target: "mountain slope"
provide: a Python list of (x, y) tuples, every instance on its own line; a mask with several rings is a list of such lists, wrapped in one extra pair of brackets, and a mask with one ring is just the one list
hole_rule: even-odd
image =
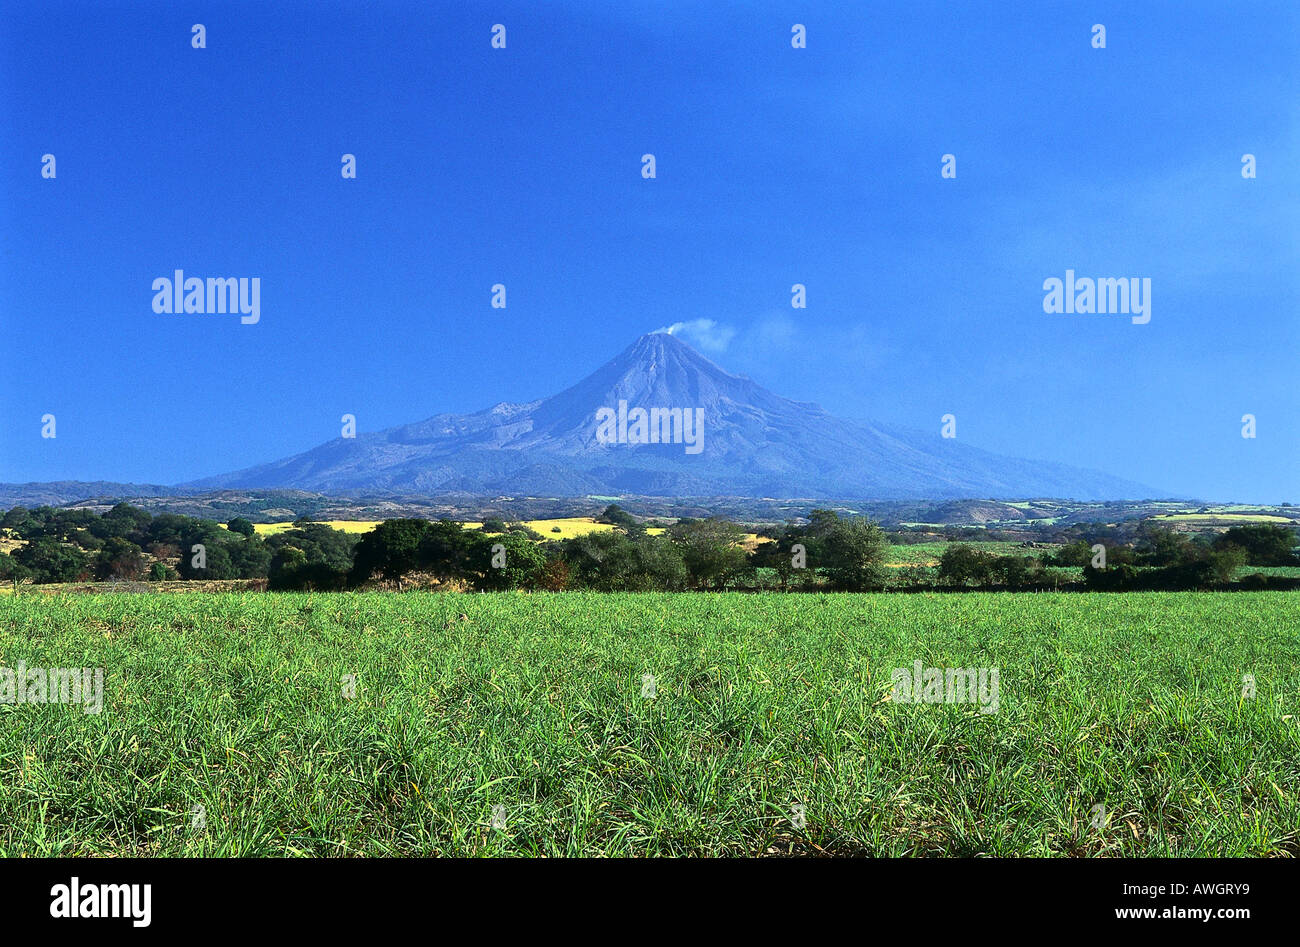
[[(503, 403), (469, 415), (438, 415), (416, 423), (334, 440), (293, 457), (185, 485), (200, 489), (289, 487), (326, 493), (392, 491), (432, 494), (462, 492), (547, 496), (632, 493), (651, 496), (711, 496), (876, 498), (1055, 497), (1092, 500), (1147, 497), (1154, 489), (1095, 472), (1050, 463), (1006, 458), (930, 434), (835, 418), (816, 405), (783, 399), (746, 378), (728, 373), (671, 335), (656, 333), (641, 337), (615, 358), (573, 386), (549, 398), (524, 404)], [(689, 453), (684, 444), (600, 443), (597, 410), (618, 410), (620, 400), (631, 408), (698, 409), (702, 438), (699, 453)]]

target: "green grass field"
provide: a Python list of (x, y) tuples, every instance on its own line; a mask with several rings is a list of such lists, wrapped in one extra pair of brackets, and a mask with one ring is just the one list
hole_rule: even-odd
[[(891, 545), (887, 547), (887, 563), (892, 564), (921, 565), (937, 565), (944, 552), (951, 546), (959, 544), (945, 541), (936, 541), (923, 543)], [(967, 543), (982, 552), (999, 555), (1028, 556), (1041, 557), (1057, 550), (1061, 546), (1054, 545), (1044, 548), (1026, 548), (1014, 542), (985, 541), (987, 542)]]
[[(98, 716), (69, 705), (0, 705), (0, 856), (601, 855), (845, 855), (1296, 856), (1300, 850), (1300, 595), (1261, 593), (868, 595), (603, 595), (251, 594), (10, 596), (0, 599), (0, 666), (105, 667), (104, 709)], [(919, 659), (927, 666), (1000, 668), (1000, 711), (981, 715), (975, 705), (903, 704), (890, 700), (890, 671)], [(359, 675), (354, 700), (341, 694), (346, 674)], [(1253, 699), (1241, 696), (1246, 673), (1257, 681)], [(655, 677), (655, 697), (642, 697), (644, 674)], [(806, 827), (791, 824), (794, 804), (804, 806)], [(503, 807), (505, 828), (492, 827), (494, 805)], [(198, 830), (190, 814), (204, 808), (206, 825)]]

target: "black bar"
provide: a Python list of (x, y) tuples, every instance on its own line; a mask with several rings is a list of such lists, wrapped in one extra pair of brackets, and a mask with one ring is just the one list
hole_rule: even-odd
[[(448, 921), (536, 937), (580, 930), (637, 938), (678, 930), (678, 920), (692, 917), (690, 931), (763, 931), (774, 924), (857, 926), (864, 934), (893, 919), (919, 935), (994, 933), (1027, 928), (1056, 931), (1122, 930), (1183, 931), (1194, 925), (1230, 936), (1259, 921), (1272, 927), (1296, 918), (1294, 894), (1300, 871), (1293, 860), (992, 860), (840, 860), (834, 859), (678, 860), (211, 860), (9, 860), (0, 863), (6, 933), (38, 928), (91, 933), (112, 928), (128, 935), (172, 935), (210, 930), (213, 923), (265, 933), (381, 936), (430, 925), (449, 934)], [(135, 928), (133, 918), (52, 918), (53, 886), (69, 884), (75, 875), (82, 893), (91, 884), (150, 884), (149, 926)], [(1186, 916), (1202, 910), (1246, 912), (1244, 916)], [(1118, 916), (1132, 909), (1154, 911), (1154, 917)]]

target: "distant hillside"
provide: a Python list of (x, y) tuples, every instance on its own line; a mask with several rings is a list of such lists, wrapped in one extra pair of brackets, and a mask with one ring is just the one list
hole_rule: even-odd
[(116, 498), (142, 496), (179, 496), (197, 492), (189, 489), (151, 484), (142, 484), (100, 481), (56, 481), (52, 482), (32, 482), (20, 484), (0, 484), (0, 508), (8, 509), (18, 505), (30, 507), (46, 505), (57, 506), (78, 501), (100, 497)]

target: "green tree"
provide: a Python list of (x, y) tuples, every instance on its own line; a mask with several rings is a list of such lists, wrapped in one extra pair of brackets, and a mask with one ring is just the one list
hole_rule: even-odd
[(1214, 544), (1219, 550), (1232, 545), (1244, 549), (1249, 565), (1270, 566), (1296, 565), (1297, 558), (1293, 551), (1297, 541), (1297, 533), (1290, 528), (1270, 523), (1233, 526), (1216, 539)]
[[(457, 579), (472, 579), (479, 574), (484, 562), (482, 555), (476, 555), (477, 544), (488, 537), (465, 530), (461, 522), (442, 519), (428, 524), (428, 528), (422, 538), (418, 550), (418, 561), (421, 568), (442, 580)], [(490, 537), (501, 542), (503, 536)]]
[(325, 558), (290, 545), (282, 545), (276, 550), (269, 567), (268, 590), (310, 590), (321, 591), (342, 589), (348, 580), (347, 570), (334, 567)]
[(20, 581), (30, 576), (30, 570), (16, 559), (7, 553), (0, 551), (0, 581), (11, 582), (16, 590)]
[(604, 591), (676, 591), (686, 588), (688, 574), (680, 549), (667, 537), (642, 534), (634, 538), (618, 530), (599, 533), (591, 533), (564, 541), (561, 554), (570, 567), (570, 581), (572, 585)]
[(500, 535), (486, 535), (476, 537), (471, 556), (481, 564), (481, 568), (476, 570), (475, 585), (483, 590), (504, 590), (534, 587), (548, 561), (542, 548), (522, 534), (508, 532)]
[(93, 571), (92, 561), (86, 553), (76, 547), (62, 543), (50, 537), (43, 536), (17, 549), (13, 554), (14, 558), (30, 572), (35, 583), (53, 583), (81, 581), (89, 578)]
[(672, 540), (679, 548), (692, 585), (697, 588), (721, 589), (750, 569), (749, 557), (743, 546), (745, 532), (743, 528), (723, 517), (711, 517), (707, 519), (676, 524), (667, 531)]
[(190, 518), (179, 514), (164, 513), (154, 517), (148, 528), (148, 541), (160, 543), (179, 547), (189, 531), (193, 529), (199, 521)]
[(377, 573), (387, 580), (400, 582), (404, 575), (415, 570), (420, 563), (420, 543), (431, 531), (431, 523), (422, 519), (390, 519), (381, 523), (358, 541), (351, 577), (352, 584), (361, 584)]
[(21, 535), (21, 527), (31, 522), (31, 515), (27, 508), (20, 506), (15, 506), (6, 512), (0, 519), (0, 528), (15, 530), (16, 534)]
[(941, 580), (952, 584), (963, 585), (969, 582), (977, 584), (986, 584), (991, 580), (997, 565), (997, 557), (988, 553), (982, 552), (967, 544), (955, 544), (946, 548), (940, 559), (939, 574)]
[(273, 552), (256, 534), (245, 537), (241, 540), (223, 544), (223, 548), (228, 552), (237, 577), (242, 578), (261, 578), (267, 576)]
[(1214, 580), (1219, 583), (1226, 583), (1231, 582), (1239, 568), (1247, 564), (1249, 560), (1248, 549), (1229, 543), (1211, 551), (1207, 558), (1213, 573)]
[(635, 528), (641, 525), (636, 518), (616, 504), (610, 504), (595, 518), (597, 522), (619, 526)]
[(1089, 566), (1094, 555), (1091, 549), (1091, 544), (1085, 540), (1076, 540), (1065, 545), (1054, 553), (1050, 558), (1051, 564), (1062, 567), (1070, 567), (1081, 568)]
[(335, 529), (323, 523), (310, 523), (305, 526), (273, 534), (266, 539), (266, 544), (274, 553), (286, 546), (292, 546), (304, 553), (306, 565), (327, 567), (332, 572), (346, 575), (352, 567), (355, 548), (361, 538), (357, 535)]
[[(1144, 521), (1139, 530), (1138, 548), (1142, 563), (1163, 567), (1191, 561), (1199, 557), (1188, 535), (1149, 521)], [(1108, 561), (1114, 560), (1110, 549), (1108, 549)]]
[(863, 517), (841, 518), (828, 529), (818, 542), (826, 567), (827, 576), (834, 587), (848, 591), (865, 591), (883, 588), (887, 580), (888, 537), (879, 526)]
[[(203, 568), (194, 566), (194, 553), (190, 551), (183, 552), (180, 561), (180, 572), (183, 578), (201, 581), (234, 579), (239, 577), (238, 569), (233, 562), (227, 548), (219, 544), (206, 543), (205, 547)], [(193, 543), (187, 549), (192, 551)]]
[(143, 551), (133, 543), (119, 536), (114, 536), (107, 539), (96, 556), (96, 574), (101, 579), (131, 580), (137, 578), (144, 567)]
[(1037, 556), (995, 556), (993, 576), (1009, 587), (1021, 587), (1038, 584), (1044, 581), (1045, 577), (1042, 561)]
[[(189, 519), (185, 526), (185, 532), (179, 543), (180, 551), (178, 571), (182, 578), (189, 580), (222, 580), (238, 578), (240, 574), (235, 558), (228, 547), (246, 540), (230, 533), (213, 520), (199, 520)], [(196, 546), (203, 546), (202, 565), (196, 565)]]
[(138, 540), (143, 539), (152, 516), (146, 511), (121, 502), (102, 515), (98, 520), (88, 526), (89, 531), (98, 538), (105, 540), (112, 537), (130, 538), (138, 545)]
[[(811, 583), (816, 578), (816, 570), (808, 559), (805, 532), (799, 527), (792, 524), (767, 534), (768, 541), (759, 543), (750, 555), (750, 565), (756, 569), (772, 569), (776, 574), (781, 589), (786, 591), (796, 575), (806, 583)], [(801, 556), (796, 546), (804, 547)]]

